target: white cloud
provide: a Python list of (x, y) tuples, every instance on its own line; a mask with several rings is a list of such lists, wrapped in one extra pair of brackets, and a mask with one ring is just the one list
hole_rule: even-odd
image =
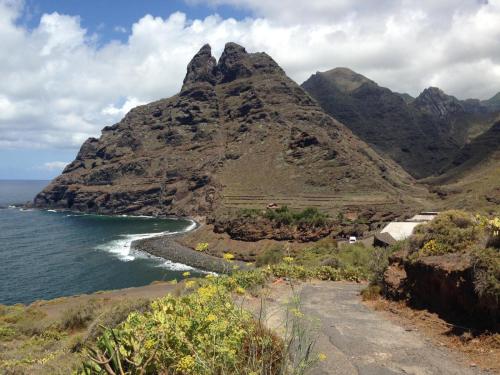
[(99, 46), (94, 36), (81, 27), (79, 18), (56, 13), (43, 15), (38, 26), (30, 31), (15, 22), (22, 9), (19, 0), (0, 0), (0, 77), (0, 147), (63, 148), (76, 149), (86, 137), (98, 135), (103, 126), (115, 123), (133, 106), (175, 94), (180, 88), (187, 64), (195, 52), (207, 41), (212, 45), (214, 54), (218, 57), (227, 41), (236, 41), (251, 51), (266, 51), (299, 83), (316, 71), (341, 66), (347, 66), (394, 90), (408, 92), (414, 95), (432, 83), (459, 97), (474, 97), (487, 98), (500, 90), (500, 0), (491, 0), (487, 3), (470, 0), (419, 1), (413, 0), (382, 1), (318, 0), (304, 1), (210, 0), (204, 2), (229, 4), (245, 7), (253, 11), (256, 17), (242, 20), (223, 19), (216, 15), (200, 20), (189, 20), (183, 13), (175, 13), (166, 18), (145, 15), (132, 26), (126, 42), (115, 41)]
[(121, 26), (115, 26), (114, 29), (115, 32), (122, 33), (127, 33), (127, 29), (125, 27)]
[(47, 162), (43, 164), (40, 168), (41, 169), (49, 171), (62, 171), (68, 163), (69, 162), (58, 161), (55, 161), (51, 162)]

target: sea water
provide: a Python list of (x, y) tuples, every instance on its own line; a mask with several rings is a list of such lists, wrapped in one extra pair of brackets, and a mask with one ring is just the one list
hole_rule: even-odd
[(200, 273), (188, 266), (153, 257), (141, 252), (130, 250), (132, 240), (164, 234), (173, 234), (191, 229), (194, 225), (192, 221), (181, 219), (161, 219), (142, 217), (103, 216), (20, 208), (20, 204), (31, 200), (49, 181), (0, 181), (0, 304), (28, 303), (40, 299), (46, 299), (105, 290), (145, 285), (157, 280), (182, 279), (182, 273), (188, 270), (193, 274)]

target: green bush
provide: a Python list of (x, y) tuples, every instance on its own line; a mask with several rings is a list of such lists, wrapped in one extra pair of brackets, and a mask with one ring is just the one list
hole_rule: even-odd
[(84, 338), (84, 342), (94, 342), (106, 329), (102, 327), (113, 328), (125, 321), (131, 312), (136, 312), (143, 313), (150, 310), (150, 300), (140, 298), (136, 300), (125, 300), (117, 302), (113, 307), (104, 311), (97, 316), (88, 327), (87, 333)]
[(483, 249), (478, 248), (471, 252), (474, 272), (474, 283), (475, 289), (479, 296), (488, 298), (495, 302), (498, 305), (500, 301), (500, 253), (498, 249), (491, 248)]
[(327, 224), (329, 220), (327, 214), (321, 212), (316, 208), (307, 208), (301, 211), (294, 211), (290, 210), (287, 206), (283, 206), (273, 210), (269, 209), (265, 211), (264, 216), (270, 220), (284, 225), (309, 225), (314, 227), (318, 227), (323, 226)]
[(371, 285), (376, 285), (380, 286), (383, 285), (384, 274), (387, 269), (389, 265), (389, 258), (394, 252), (398, 251), (401, 247), (401, 243), (397, 243), (397, 244), (390, 247), (385, 248), (381, 248), (377, 247), (373, 249), (369, 262), (368, 267), (370, 276), (369, 279)]
[(255, 218), (261, 216), (262, 216), (263, 210), (245, 208), (243, 209), (242, 209), (238, 212), (238, 216), (244, 218)]
[(95, 318), (96, 306), (95, 302), (91, 301), (84, 305), (80, 305), (71, 308), (65, 311), (62, 316), (60, 321), (60, 325), (61, 329), (66, 330), (76, 330), (84, 328)]
[(348, 244), (341, 247), (338, 251), (337, 256), (340, 261), (346, 266), (350, 266), (359, 267), (367, 271), (368, 271), (373, 251), (374, 251), (373, 247), (368, 247), (361, 243), (354, 244)]
[(378, 285), (369, 285), (369, 286), (362, 290), (361, 292), (361, 296), (364, 302), (365, 301), (371, 301), (376, 300), (381, 296), (382, 288)]
[(463, 252), (476, 245), (486, 241), (486, 234), (484, 228), (475, 220), (473, 216), (465, 212), (453, 210), (444, 212), (438, 215), (434, 220), (416, 227), (414, 233), (411, 237), (409, 243), (409, 252), (421, 256), (441, 255), (456, 252)]
[(284, 249), (278, 246), (274, 246), (270, 248), (257, 255), (255, 262), (255, 265), (258, 267), (271, 264), (276, 264), (282, 261), (284, 256)]
[(113, 330), (107, 329), (94, 348), (88, 350), (87, 354), (91, 359), (84, 363), (81, 374), (100, 374), (105, 372), (105, 365), (109, 366), (115, 373), (180, 374), (247, 374), (252, 373), (281, 374), (283, 364), (283, 342), (276, 336), (256, 322), (251, 315), (234, 304), (226, 288), (214, 281), (200, 287), (197, 291), (180, 298), (176, 298), (169, 295), (152, 303), (150, 311), (143, 313), (131, 313), (126, 321)]

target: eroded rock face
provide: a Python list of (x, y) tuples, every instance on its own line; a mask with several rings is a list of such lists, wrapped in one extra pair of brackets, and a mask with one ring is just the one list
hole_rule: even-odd
[(480, 328), (498, 329), (500, 321), (498, 301), (494, 302), (485, 297), (481, 297), (475, 292), (474, 285), (473, 267), (470, 256), (466, 254), (455, 253), (438, 256), (429, 256), (412, 260), (403, 252), (399, 252), (391, 257), (389, 266), (384, 275), (384, 287), (386, 296), (392, 299), (404, 299), (419, 307), (424, 307), (440, 314), (450, 321), (462, 323)]
[[(331, 207), (352, 203), (357, 204), (356, 194), (366, 197), (375, 194), (374, 203), (400, 207), (403, 197), (411, 196), (413, 180), (395, 164), (382, 158), (356, 137), (344, 126), (323, 112), (299, 86), (289, 79), (275, 61), (264, 53), (247, 53), (243, 47), (229, 42), (218, 62), (211, 54), (210, 46), (204, 45), (189, 63), (181, 92), (172, 97), (134, 108), (118, 123), (104, 128), (99, 139), (91, 138), (84, 143), (75, 160), (34, 199), (35, 206), (109, 214), (121, 213), (155, 215), (209, 215), (217, 209), (241, 207), (241, 197), (251, 201), (257, 196), (286, 196), (298, 202), (318, 196), (332, 198)], [(371, 204), (365, 200), (361, 203), (365, 209)]]
[(446, 94), (440, 89), (436, 87), (429, 87), (422, 92), (412, 103), (412, 105), (420, 110), (442, 118), (462, 113), (466, 113), (464, 107), (460, 101), (454, 97)]

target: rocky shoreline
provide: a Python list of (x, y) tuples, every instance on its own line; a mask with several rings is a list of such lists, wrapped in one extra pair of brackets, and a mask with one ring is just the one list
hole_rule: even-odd
[(230, 273), (236, 267), (239, 269), (245, 269), (249, 267), (246, 263), (238, 261), (229, 262), (221, 258), (217, 257), (197, 251), (180, 244), (177, 240), (183, 234), (167, 235), (133, 241), (131, 245), (131, 249), (145, 252), (151, 255), (175, 262), (184, 264), (194, 268), (210, 272), (221, 273)]

